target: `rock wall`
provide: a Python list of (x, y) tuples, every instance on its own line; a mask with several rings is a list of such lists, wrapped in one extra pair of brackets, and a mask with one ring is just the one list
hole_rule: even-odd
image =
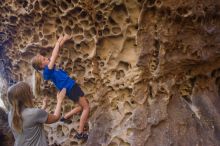
[[(71, 34), (74, 38), (67, 42), (60, 51), (60, 56), (57, 62), (58, 66), (67, 71), (70, 76), (80, 84), (90, 102), (91, 110), (88, 127), (89, 131), (89, 138), (86, 144), (75, 140), (73, 137), (78, 126), (79, 115), (73, 116), (73, 124), (63, 124), (59, 122), (51, 125), (44, 125), (48, 134), (49, 145), (73, 146), (77, 145), (100, 146), (205, 146), (215, 146), (220, 145), (220, 56), (219, 49), (220, 43), (220, 1), (216, 0), (187, 0), (183, 1), (169, 0), (164, 1), (158, 0), (70, 0), (63, 1), (55, 0), (48, 1), (44, 0), (18, 0), (14, 1), (8, 0), (0, 0), (1, 16), (0, 31), (7, 37), (8, 43), (3, 43), (5, 52), (4, 56), (9, 65), (4, 68), (11, 73), (8, 83), (24, 80), (35, 86), (36, 82), (34, 72), (29, 63), (32, 57), (38, 53), (49, 55), (52, 50), (58, 36), (63, 33)], [(54, 86), (49, 82), (40, 82), (41, 94), (51, 95), (49, 111), (53, 110), (55, 105)], [(75, 105), (67, 99), (64, 104), (62, 111), (67, 112)], [(36, 105), (40, 105), (42, 97), (36, 98)]]

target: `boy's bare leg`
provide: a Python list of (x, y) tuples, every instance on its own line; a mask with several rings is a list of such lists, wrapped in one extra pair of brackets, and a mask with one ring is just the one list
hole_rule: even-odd
[(64, 118), (67, 119), (71, 117), (73, 115), (79, 113), (82, 109), (82, 107), (80, 106), (75, 107), (74, 109), (69, 112), (65, 114)]
[(87, 121), (89, 114), (89, 109), (90, 111), (88, 100), (84, 97), (80, 97), (79, 100), (78, 104), (83, 108), (83, 111), (80, 119), (79, 128), (79, 133), (82, 133), (84, 128), (85, 124)]

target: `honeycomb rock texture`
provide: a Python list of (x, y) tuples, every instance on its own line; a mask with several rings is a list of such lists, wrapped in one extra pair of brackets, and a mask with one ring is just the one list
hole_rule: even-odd
[[(36, 96), (36, 105), (40, 106), (44, 93), (50, 97), (48, 111), (53, 111), (56, 103), (56, 88), (49, 82), (36, 82), (36, 76), (30, 64), (32, 57), (38, 53), (50, 55), (59, 35), (66, 33), (74, 36), (71, 40), (65, 43), (60, 51), (57, 65), (65, 70), (82, 88), (90, 104), (91, 109), (87, 128), (90, 134), (87, 142), (77, 141), (74, 136), (79, 125), (80, 115), (76, 115), (71, 118), (73, 124), (64, 124), (60, 122), (45, 126), (50, 146), (75, 146), (79, 145), (86, 146), (220, 146), (220, 0), (63, 0), (0, 0), (0, 32), (1, 56), (0, 65), (5, 64), (1, 69), (8, 85), (21, 80), (26, 81), (32, 85), (40, 84), (40, 95)], [(76, 105), (66, 98), (62, 108), (62, 113), (69, 111)]]

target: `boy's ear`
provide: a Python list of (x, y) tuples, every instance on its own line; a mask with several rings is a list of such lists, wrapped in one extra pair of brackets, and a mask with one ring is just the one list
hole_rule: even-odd
[(41, 70), (45, 67), (43, 66), (45, 65), (41, 64)]

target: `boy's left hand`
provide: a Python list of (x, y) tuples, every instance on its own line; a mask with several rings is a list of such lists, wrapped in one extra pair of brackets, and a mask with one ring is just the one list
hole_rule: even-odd
[(58, 38), (57, 43), (60, 43), (64, 38), (64, 36), (62, 35)]
[(73, 37), (71, 35), (65, 34), (63, 38), (63, 41), (66, 41), (71, 39)]

